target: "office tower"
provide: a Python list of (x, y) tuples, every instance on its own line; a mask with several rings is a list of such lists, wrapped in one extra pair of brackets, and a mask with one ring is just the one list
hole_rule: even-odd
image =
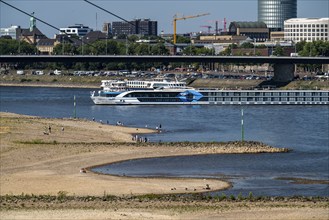
[(258, 21), (263, 22), (265, 22), (268, 28), (272, 31), (283, 31), (284, 27), (284, 21), (291, 18), (296, 18), (297, 16), (297, 0), (258, 0)]

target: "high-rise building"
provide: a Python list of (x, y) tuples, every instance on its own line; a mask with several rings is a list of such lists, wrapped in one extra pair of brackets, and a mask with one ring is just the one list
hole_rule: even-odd
[(157, 34), (157, 21), (152, 21), (149, 19), (145, 19), (143, 20), (139, 19), (135, 19), (135, 20), (128, 22), (130, 23), (123, 21), (118, 21), (112, 22), (112, 34), (115, 35), (125, 34), (126, 35), (152, 35), (156, 36)]
[(273, 31), (283, 31), (284, 27), (284, 21), (291, 18), (296, 18), (297, 16), (297, 0), (258, 0), (258, 21), (263, 22), (265, 22), (268, 28)]

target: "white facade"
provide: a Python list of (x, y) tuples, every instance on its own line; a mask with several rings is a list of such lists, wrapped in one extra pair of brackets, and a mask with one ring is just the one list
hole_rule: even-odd
[(67, 28), (60, 28), (60, 34), (64, 33), (63, 32), (69, 35), (76, 35), (80, 37), (80, 36), (84, 36), (90, 32), (94, 30), (88, 27), (89, 26), (84, 26), (81, 24), (76, 24), (78, 25), (70, 26)]
[(0, 31), (0, 36), (10, 36), (11, 38), (16, 40), (17, 39), (18, 39), (17, 33), (17, 29), (21, 28), (18, 26), (10, 26), (12, 27), (5, 28), (1, 28)]
[(310, 42), (320, 40), (325, 41), (329, 41), (329, 18), (297, 18), (295, 19), (290, 19), (285, 21), (284, 24), (284, 39), (288, 41), (298, 42), (303, 41)]

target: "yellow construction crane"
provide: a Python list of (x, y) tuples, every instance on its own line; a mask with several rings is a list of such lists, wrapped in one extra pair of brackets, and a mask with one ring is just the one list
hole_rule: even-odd
[(204, 13), (206, 14), (201, 14), (189, 16), (185, 16), (178, 18), (177, 17), (177, 13), (174, 17), (173, 22), (174, 30), (173, 43), (176, 44), (176, 21), (181, 20), (185, 20), (187, 19), (199, 17), (208, 15), (211, 13)]

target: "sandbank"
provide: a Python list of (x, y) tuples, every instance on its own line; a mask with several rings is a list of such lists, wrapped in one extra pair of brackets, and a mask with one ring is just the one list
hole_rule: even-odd
[[(205, 191), (206, 184), (209, 184), (212, 190), (226, 189), (231, 184), (218, 180), (213, 180), (174, 178), (132, 178), (107, 175), (101, 175), (90, 172), (80, 173), (81, 168), (118, 161), (139, 158), (191, 154), (184, 149), (174, 148), (169, 150), (165, 147), (155, 147), (151, 144), (133, 145), (132, 134), (142, 134), (154, 132), (155, 130), (139, 128), (130, 128), (122, 126), (110, 126), (87, 120), (42, 118), (5, 113), (1, 113), (1, 190), (0, 195), (12, 194), (16, 195), (21, 193), (34, 194), (44, 194), (55, 195), (61, 191), (77, 195), (102, 195), (106, 193), (116, 195), (132, 194), (161, 193), (185, 193), (190, 191), (197, 192)], [(47, 129), (51, 126), (51, 132)], [(171, 188), (177, 188), (174, 192)]]
[[(24, 194), (45, 195), (102, 196), (107, 195), (126, 196), (133, 195), (158, 194), (195, 193), (226, 189), (231, 186), (228, 182), (217, 179), (171, 178), (136, 178), (96, 174), (92, 172), (80, 173), (81, 168), (91, 167), (96, 165), (141, 158), (220, 153), (244, 153), (287, 152), (287, 149), (280, 149), (254, 143), (243, 144), (234, 142), (218, 144), (212, 143), (167, 143), (163, 144), (145, 143), (135, 143), (131, 138), (132, 134), (144, 135), (155, 131), (150, 129), (106, 125), (82, 119), (63, 119), (45, 118), (0, 112), (0, 138), (1, 142), (0, 157), (1, 176), (0, 181), (0, 195), (19, 195)], [(283, 202), (278, 204), (270, 202), (225, 202), (177, 201), (142, 201), (119, 200), (115, 202), (100, 202), (84, 201), (80, 203), (61, 202), (37, 204), (33, 199), (25, 202), (14, 201), (12, 209), (3, 201), (0, 212), (1, 219), (109, 219), (173, 219), (238, 219), (242, 217), (246, 219), (328, 219), (328, 202)], [(211, 190), (205, 189), (206, 184), (210, 186)]]
[[(97, 122), (80, 119), (65, 119), (45, 118), (20, 115), (9, 113), (0, 113), (1, 119), (1, 190), (0, 195), (12, 194), (16, 195), (21, 193), (34, 194), (43, 194), (56, 195), (60, 190), (75, 195), (101, 195), (105, 193), (114, 195), (143, 194), (153, 193), (155, 194), (203, 192), (213, 190), (221, 190), (230, 187), (230, 183), (217, 179), (175, 178), (133, 178), (108, 175), (102, 175), (91, 172), (81, 173), (81, 169), (114, 162), (141, 158), (188, 155), (223, 153), (252, 153), (275, 152), (286, 152), (287, 150), (249, 143), (239, 147), (237, 143), (225, 143), (221, 144), (211, 143), (207, 144), (179, 143), (160, 144), (148, 143), (133, 143), (132, 134), (143, 134), (156, 132), (150, 129), (108, 125)], [(206, 189), (207, 183), (211, 188)]]

